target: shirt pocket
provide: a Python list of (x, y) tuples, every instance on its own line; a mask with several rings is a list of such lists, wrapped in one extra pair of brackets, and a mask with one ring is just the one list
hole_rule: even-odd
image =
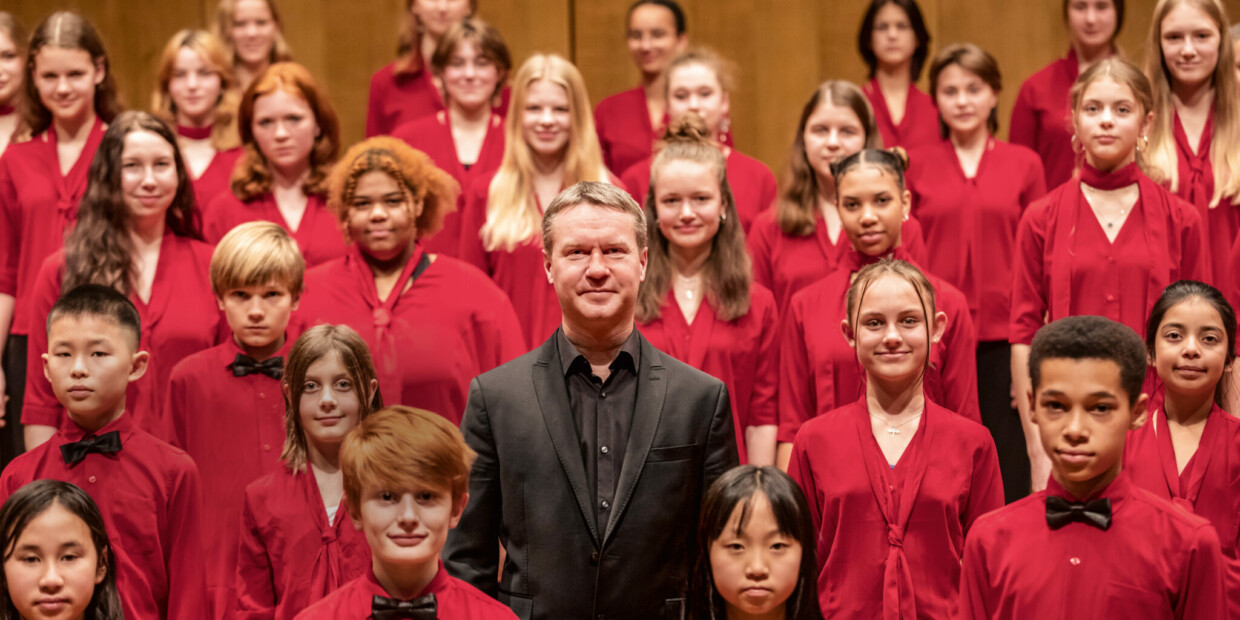
[(1101, 617), (1108, 618), (1139, 618), (1153, 620), (1172, 617), (1170, 602), (1164, 597), (1155, 592), (1118, 582), (1112, 582), (1107, 585), (1105, 592), (1105, 612)]
[(113, 520), (109, 533), (109, 539), (112, 544), (122, 549), (131, 556), (140, 556), (160, 553), (161, 547), (159, 538), (160, 532), (158, 513), (155, 501), (122, 488), (117, 488), (112, 490), (114, 504), (111, 516)]

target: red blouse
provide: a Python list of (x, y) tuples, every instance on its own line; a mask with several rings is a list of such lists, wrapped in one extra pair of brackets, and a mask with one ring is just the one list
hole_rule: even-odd
[(949, 618), (954, 609), (966, 534), (979, 516), (1003, 505), (1003, 489), (994, 442), (986, 428), (927, 401), (913, 440), (894, 467), (888, 464), (874, 435), (864, 394), (860, 400), (805, 423), (794, 444), (788, 473), (800, 485), (808, 501), (817, 536), (818, 592), (823, 615), (835, 619)]
[(477, 179), (490, 179), (501, 163), (505, 146), (504, 120), (502, 116), (493, 113), (477, 161), (467, 168), (461, 163), (451, 131), (446, 112), (440, 112), (400, 126), (391, 135), (427, 154), (437, 166), (452, 175), (459, 185), (461, 192), (458, 199), (456, 212), (446, 214), (442, 230), (430, 238), (421, 240), (427, 252), (461, 257), (460, 244), (462, 214), (466, 206), (466, 192)]
[(907, 174), (908, 186), (913, 195), (913, 212), (922, 225), (928, 250), (924, 263), (929, 270), (960, 289), (968, 301), (978, 341), (1007, 341), (1010, 315), (1012, 274), (1017, 227), (1027, 206), (1046, 193), (1041, 164), (1036, 154), (1024, 147), (1009, 144), (992, 138), (988, 143), (973, 177), (967, 179), (951, 142), (943, 140), (910, 153), (911, 165)]
[[(370, 84), (365, 136), (390, 135), (399, 126), (445, 110), (444, 97), (439, 91), (429, 70), (420, 66), (413, 67), (407, 58), (396, 60), (373, 74)], [(510, 88), (506, 87), (501, 91), (501, 103), (494, 111), (502, 117), (506, 115), (509, 104)]]
[(918, 89), (914, 83), (910, 82), (903, 117), (898, 125), (894, 122), (881, 89), (876, 79), (872, 79), (863, 86), (862, 90), (871, 104), (884, 147), (889, 148), (898, 146), (909, 149), (941, 140), (938, 112), (932, 97)]
[(1203, 226), (1204, 248), (1202, 252), (1207, 258), (1206, 268), (1210, 278), (1206, 281), (1223, 287), (1232, 279), (1229, 251), (1234, 241), (1240, 234), (1240, 206), (1222, 199), (1214, 209), (1209, 206), (1215, 189), (1213, 168), (1209, 160), (1214, 128), (1214, 112), (1212, 108), (1205, 124), (1196, 152), (1191, 149), (1177, 111), (1174, 115), (1173, 124), (1176, 147), (1178, 174), (1178, 188), (1175, 195), (1197, 208)]
[(192, 181), (197, 207), (204, 215), (218, 195), (231, 195), (231, 177), (237, 162), (245, 152), (241, 146), (222, 151), (218, 151), (208, 166), (199, 177)]
[(294, 238), (306, 261), (308, 268), (344, 256), (346, 244), (337, 216), (327, 208), (324, 195), (315, 194), (308, 196), (304, 214), (295, 232), (288, 224), (280, 210), (272, 193), (265, 193), (251, 200), (243, 202), (230, 192), (217, 196), (205, 215), (203, 233), (207, 242), (216, 243), (237, 225), (252, 221), (269, 221), (280, 225)]
[[(783, 319), (780, 360), (779, 423), (778, 440), (782, 443), (792, 442), (801, 426), (809, 420), (852, 402), (864, 394), (865, 374), (854, 351), (844, 338), (840, 326), (847, 316), (845, 300), (852, 274), (874, 259), (852, 250), (831, 274), (794, 295)], [(976, 342), (966, 300), (959, 290), (928, 272), (923, 271), (934, 288), (937, 310), (946, 313), (948, 322), (943, 338), (931, 346), (929, 364), (924, 380), (925, 395), (931, 400), (974, 421), (981, 420), (976, 387)], [(900, 247), (889, 256), (903, 260), (910, 260)]]
[(67, 174), (62, 175), (58, 156), (56, 131), (51, 128), (28, 141), (10, 145), (0, 157), (0, 258), (0, 294), (13, 295), (17, 301), (9, 333), (25, 336), (29, 319), (30, 303), (39, 270), (46, 258), (62, 248), (64, 239), (76, 221), (78, 205), (86, 190), (88, 168), (99, 146), (105, 130), (102, 120), (97, 118), (88, 135), (83, 150)]
[(1205, 280), (1207, 267), (1200, 246), (1200, 219), (1194, 209), (1139, 173), (1140, 198), (1113, 242), (1108, 240), (1099, 221), (1083, 196), (1079, 180), (1071, 180), (1032, 204), (1025, 213), (1018, 228), (1009, 339), (1012, 344), (1030, 344), (1036, 331), (1046, 322), (1077, 315), (1099, 315), (1124, 324), (1140, 334), (1144, 332), (1149, 310), (1167, 285), (1181, 279)]
[(605, 163), (609, 170), (622, 173), (638, 162), (651, 157), (653, 152), (653, 145), (657, 137), (655, 128), (651, 123), (644, 89), (640, 87), (607, 97), (598, 104), (594, 113), (595, 124)]
[[(777, 195), (777, 189), (775, 177), (763, 163), (732, 148), (726, 158), (726, 174), (743, 228), (747, 233), (758, 215), (773, 205)], [(631, 166), (621, 177), (622, 184), (640, 205), (644, 205), (648, 194), (651, 171), (652, 158), (647, 158)]]
[(703, 300), (692, 323), (687, 323), (671, 290), (661, 307), (661, 316), (637, 325), (642, 334), (656, 348), (725, 382), (733, 411), (733, 422), (741, 463), (748, 463), (744, 432), (747, 427), (776, 424), (778, 372), (778, 314), (773, 295), (764, 286), (753, 284), (750, 291), (750, 308), (748, 313), (730, 321), (721, 320), (709, 299)]
[(1080, 72), (1075, 51), (1070, 49), (1065, 57), (1053, 62), (1026, 80), (1021, 86), (1012, 112), (1009, 135), (1010, 142), (1034, 150), (1041, 159), (1044, 170), (1046, 188), (1055, 188), (1071, 179), (1076, 165), (1076, 155), (1072, 146), (1071, 114), (1069, 92)]

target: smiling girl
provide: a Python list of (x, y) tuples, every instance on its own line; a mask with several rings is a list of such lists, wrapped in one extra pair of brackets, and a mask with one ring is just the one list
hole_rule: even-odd
[(261, 72), (274, 63), (290, 61), (292, 56), (282, 32), (282, 22), (274, 0), (219, 0), (213, 32), (226, 46), (230, 55), (231, 68), (237, 78), (240, 91), (245, 91)]

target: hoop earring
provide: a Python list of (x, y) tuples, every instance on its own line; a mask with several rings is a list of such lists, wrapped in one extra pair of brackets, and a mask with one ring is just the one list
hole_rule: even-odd
[(720, 130), (720, 135), (728, 134), (730, 131), (730, 115), (725, 115), (721, 121)]
[(1078, 154), (1083, 154), (1084, 150), (1083, 145), (1079, 143), (1075, 134), (1073, 134), (1070, 139), (1071, 147), (1074, 153)]
[(1143, 152), (1148, 150), (1149, 146), (1149, 139), (1147, 135), (1145, 136), (1141, 136), (1137, 142), (1136, 147), (1137, 152)]

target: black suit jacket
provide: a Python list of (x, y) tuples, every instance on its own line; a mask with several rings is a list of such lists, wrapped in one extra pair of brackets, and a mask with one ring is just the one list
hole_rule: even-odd
[[(679, 616), (693, 557), (701, 499), (712, 480), (739, 463), (727, 391), (722, 382), (659, 351), (639, 335), (641, 352), (635, 408), (611, 514), (607, 523), (597, 523), (554, 335), (538, 349), (473, 379), (462, 427), (467, 443), (479, 454), (471, 471), (470, 498), (458, 527), (451, 532), (442, 555), (449, 572), (497, 598), (524, 620), (619, 619), (648, 620)], [(508, 552), (498, 583), (499, 542)]]

